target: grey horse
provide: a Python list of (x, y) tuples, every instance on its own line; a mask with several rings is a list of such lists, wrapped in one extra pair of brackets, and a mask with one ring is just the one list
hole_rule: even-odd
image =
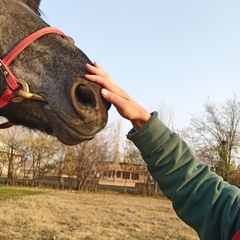
[[(10, 61), (4, 67), (4, 61), (10, 52), (14, 50), (25, 39), (32, 34), (43, 29), (48, 29), (49, 25), (40, 17), (39, 0), (0, 0), (0, 61), (0, 66), (0, 95), (6, 95), (4, 91), (10, 91), (11, 98), (0, 110), (0, 115), (5, 117), (13, 124), (26, 126), (26, 127), (39, 130), (55, 136), (63, 143), (69, 145), (74, 145), (86, 140), (90, 140), (101, 130), (106, 126), (108, 118), (108, 111), (110, 104), (103, 99), (100, 94), (101, 87), (97, 84), (86, 81), (84, 77), (86, 63), (92, 64), (86, 55), (62, 34), (58, 32), (53, 32), (42, 35), (33, 40)], [(15, 78), (13, 87), (8, 82), (6, 76), (12, 74)], [(30, 92), (20, 96), (20, 100), (15, 100), (19, 98), (20, 92)], [(4, 96), (0, 100), (4, 102)]]

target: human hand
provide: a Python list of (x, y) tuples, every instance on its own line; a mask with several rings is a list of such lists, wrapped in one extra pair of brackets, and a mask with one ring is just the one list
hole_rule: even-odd
[(125, 92), (121, 88), (117, 86), (111, 78), (100, 66), (96, 61), (93, 66), (89, 64), (86, 64), (86, 70), (91, 74), (85, 74), (85, 78), (90, 81), (100, 84), (103, 88), (101, 91), (102, 96), (108, 101), (113, 104), (121, 116), (131, 121), (133, 126), (136, 131), (143, 127), (150, 119), (151, 117), (150, 113), (137, 103)]

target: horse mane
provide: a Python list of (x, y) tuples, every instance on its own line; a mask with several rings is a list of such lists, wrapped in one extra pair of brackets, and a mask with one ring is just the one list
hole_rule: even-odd
[(41, 16), (41, 12), (42, 13), (40, 9), (39, 10), (39, 6), (40, 0), (34, 0), (36, 1), (32, 0), (23, 0), (23, 2), (29, 6), (32, 10), (40, 16)]

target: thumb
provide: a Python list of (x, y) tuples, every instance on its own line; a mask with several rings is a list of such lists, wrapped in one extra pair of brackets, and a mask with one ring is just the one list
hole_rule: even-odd
[(107, 97), (108, 93), (109, 93), (107, 89), (103, 88), (101, 91), (101, 93), (103, 97)]
[(113, 94), (106, 89), (104, 87), (101, 91), (102, 97), (106, 99), (108, 102), (113, 103), (114, 99)]
[(101, 93), (103, 97), (104, 98), (109, 102), (113, 104), (116, 107), (121, 104), (119, 96), (118, 96), (110, 91), (104, 88), (101, 91)]

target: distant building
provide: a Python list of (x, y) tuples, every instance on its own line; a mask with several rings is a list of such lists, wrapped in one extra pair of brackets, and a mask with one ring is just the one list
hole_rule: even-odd
[(145, 171), (143, 166), (139, 164), (124, 162), (116, 163), (112, 162), (108, 162), (106, 163), (100, 167), (99, 171), (100, 173), (100, 178), (106, 178), (111, 179), (115, 178), (122, 179), (133, 180), (140, 181), (142, 176), (143, 175)]

